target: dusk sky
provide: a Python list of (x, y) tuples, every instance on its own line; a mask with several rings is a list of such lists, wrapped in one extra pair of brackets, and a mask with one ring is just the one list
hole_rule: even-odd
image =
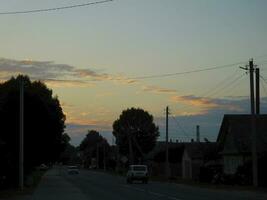
[[(98, 131), (111, 142), (112, 122), (118, 118), (122, 110), (132, 107), (143, 108), (153, 115), (156, 123), (160, 128), (160, 140), (165, 139), (165, 109), (168, 104), (170, 108), (170, 139), (188, 141), (195, 136), (195, 126), (200, 124), (201, 138), (216, 140), (220, 125), (224, 114), (235, 113), (249, 113), (249, 76), (239, 67), (247, 64), (251, 57), (261, 70), (261, 108), (263, 113), (267, 113), (267, 80), (267, 69), (267, 1), (263, 0), (154, 0), (116, 0), (104, 3), (70, 9), (24, 14), (4, 15), (3, 12), (42, 9), (94, 2), (83, 0), (13, 0), (5, 1), (1, 0), (0, 5), (0, 22), (1, 26), (0, 49), (0, 80), (4, 81), (18, 74), (27, 74), (33, 80), (43, 80), (59, 99), (66, 115), (66, 132), (71, 136), (73, 144), (78, 145), (90, 129), (94, 129)], [(219, 67), (214, 70), (183, 74), (178, 73), (206, 69), (211, 67)]]

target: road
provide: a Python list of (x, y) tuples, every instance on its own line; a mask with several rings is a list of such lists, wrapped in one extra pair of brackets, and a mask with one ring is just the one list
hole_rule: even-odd
[(185, 185), (171, 183), (151, 182), (147, 184), (136, 183), (132, 184), (126, 184), (125, 178), (123, 177), (106, 174), (106, 173), (81, 170), (79, 175), (68, 175), (65, 170), (61, 170), (60, 175), (67, 183), (72, 185), (72, 187), (77, 189), (83, 194), (83, 198), (85, 197), (90, 200), (108, 200), (112, 199), (121, 200), (209, 200), (213, 199), (220, 200), (267, 200), (267, 193), (243, 191), (231, 191), (215, 189), (209, 189), (196, 187)]

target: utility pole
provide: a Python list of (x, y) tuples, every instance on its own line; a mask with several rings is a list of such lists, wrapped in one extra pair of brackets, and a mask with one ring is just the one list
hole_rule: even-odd
[(167, 105), (166, 110), (166, 153), (165, 168), (165, 174), (167, 179), (168, 179), (170, 175), (169, 160), (169, 143), (168, 139), (169, 141), (168, 134), (168, 121), (169, 109)]
[(128, 144), (129, 148), (129, 164), (132, 165), (133, 165), (133, 156), (132, 141), (132, 133), (131, 130), (129, 134), (128, 132), (128, 140), (129, 146)]
[(258, 67), (255, 69), (256, 73), (256, 83), (255, 81), (256, 85), (256, 115), (259, 115), (260, 113), (260, 79), (259, 81), (260, 77), (260, 70)]
[(22, 190), (23, 190), (24, 186), (24, 83), (23, 78), (21, 75), (20, 82), (20, 122), (19, 147), (19, 189)]
[(256, 188), (258, 185), (258, 171), (257, 152), (257, 140), (255, 122), (255, 110), (254, 91), (254, 67), (253, 60), (252, 58), (249, 62), (250, 81), (250, 87), (251, 105), (251, 131), (252, 143), (251, 141), (252, 147), (252, 168), (253, 180), (253, 184)]
[[(254, 85), (254, 68), (255, 66), (253, 62), (253, 60), (252, 58), (249, 62), (249, 66), (244, 67), (240, 67), (240, 68), (245, 70), (249, 70), (250, 78), (250, 90), (251, 110), (251, 138), (252, 166), (253, 186), (257, 187), (258, 185), (258, 167), (257, 148), (257, 141), (256, 122), (255, 108)], [(260, 75), (259, 73), (259, 69), (257, 68), (255, 69), (256, 73), (256, 114), (258, 115), (260, 112), (260, 98), (259, 79)]]
[(118, 135), (116, 138), (116, 171), (119, 172), (120, 157), (119, 152), (119, 148)]
[(99, 169), (99, 143), (97, 143), (97, 147), (96, 156), (96, 168)]
[(103, 150), (103, 166), (104, 164), (103, 168), (104, 166), (104, 171), (106, 171), (106, 143), (104, 143)]
[(200, 140), (200, 127), (198, 124), (196, 127), (196, 142), (198, 142), (199, 144)]

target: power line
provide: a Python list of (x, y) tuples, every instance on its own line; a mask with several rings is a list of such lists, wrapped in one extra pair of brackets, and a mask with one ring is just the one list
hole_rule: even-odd
[(267, 84), (267, 83), (266, 79), (262, 76), (260, 74), (260, 78)]
[(206, 97), (211, 97), (215, 95), (215, 94), (219, 94), (223, 91), (231, 86), (233, 86), (233, 84), (237, 82), (243, 78), (246, 73), (243, 74), (237, 77), (232, 81), (227, 84), (218, 91), (216, 91), (208, 96)]
[(207, 67), (202, 69), (193, 70), (181, 72), (171, 73), (166, 74), (150, 75), (146, 76), (132, 77), (128, 79), (145, 79), (158, 78), (174, 76), (181, 75), (189, 74), (194, 73), (208, 71), (219, 69), (227, 68), (229, 67), (233, 67), (240, 64), (244, 64), (246, 62), (239, 62), (237, 63), (236, 63), (225, 65), (211, 67)]
[(179, 128), (182, 132), (186, 138), (190, 138), (189, 134), (188, 134), (180, 124), (172, 114), (171, 116), (174, 120)]
[(235, 78), (233, 77), (237, 74), (238, 70), (236, 70), (236, 72), (227, 77), (220, 81), (213, 87), (209, 90), (204, 93), (204, 94), (198, 96), (207, 97), (208, 97), (216, 91), (221, 87), (223, 87), (224, 83), (227, 83), (228, 79), (229, 81), (233, 78)]
[[(266, 95), (267, 95), (267, 90), (263, 83), (261, 82), (260, 81), (262, 88), (263, 88)], [(261, 75), (260, 78), (264, 81), (265, 83), (265, 81)]]
[(101, 1), (98, 1), (81, 4), (78, 4), (66, 6), (60, 7), (48, 8), (40, 9), (28, 10), (18, 11), (14, 11), (0, 12), (0, 15), (11, 15), (22, 14), (37, 13), (41, 12), (56, 11), (66, 9), (70, 9), (79, 7), (83, 7), (92, 5), (101, 4), (113, 1), (114, 0), (105, 0)]

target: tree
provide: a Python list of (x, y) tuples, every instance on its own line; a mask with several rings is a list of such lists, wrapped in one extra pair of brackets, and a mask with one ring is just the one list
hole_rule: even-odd
[(156, 141), (159, 135), (158, 127), (154, 124), (152, 115), (142, 109), (138, 108), (132, 108), (123, 111), (119, 118), (113, 124), (113, 134), (116, 138), (116, 142), (119, 147), (120, 153), (124, 155), (129, 155), (129, 147), (130, 141), (132, 144), (132, 148), (134, 159), (135, 162), (137, 158), (142, 157), (142, 155), (147, 153), (153, 149), (156, 143)]
[(62, 143), (64, 150), (60, 155), (59, 161), (63, 163), (63, 165), (73, 165), (80, 164), (80, 159), (78, 155), (78, 148), (70, 144), (71, 139), (67, 133), (64, 133), (62, 136)]
[(19, 89), (21, 80), (23, 79), (24, 85), (24, 167), (26, 175), (30, 173), (33, 168), (43, 163), (55, 162), (58, 158), (60, 153), (64, 148), (62, 140), (62, 136), (65, 126), (65, 118), (58, 98), (53, 96), (52, 90), (48, 89), (45, 84), (39, 81), (31, 82), (27, 76), (20, 75), (15, 78), (13, 77), (9, 80), (0, 84), (0, 113), (1, 129), (0, 138), (4, 143), (4, 149), (5, 155), (3, 163), (1, 159), (1, 167), (8, 169), (7, 176), (10, 183), (16, 183), (18, 175), (19, 127)]
[(94, 130), (90, 130), (86, 136), (81, 143), (79, 147), (79, 149), (82, 153), (85, 167), (90, 167), (88, 166), (93, 165), (92, 160), (93, 158), (96, 159), (98, 158), (96, 165), (100, 167), (98, 168), (104, 168), (104, 160), (108, 152), (110, 147), (106, 139), (101, 136), (98, 132)]

